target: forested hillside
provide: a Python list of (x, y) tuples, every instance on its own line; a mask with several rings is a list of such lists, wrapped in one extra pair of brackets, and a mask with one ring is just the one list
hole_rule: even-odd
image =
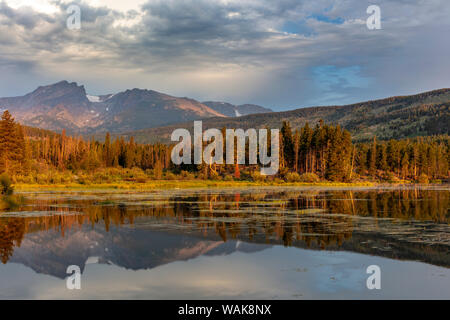
[(242, 180), (261, 181), (279, 179), (291, 182), (318, 182), (322, 180), (345, 182), (358, 181), (394, 181), (405, 180), (427, 182), (432, 179), (447, 179), (449, 170), (449, 136), (445, 135), (432, 137), (379, 142), (375, 138), (369, 143), (353, 144), (350, 132), (338, 126), (327, 125), (322, 121), (312, 127), (307, 123), (303, 128), (293, 130), (289, 122), (283, 122), (280, 134), (280, 172), (275, 176), (266, 177), (260, 175), (257, 166), (241, 165), (191, 165), (175, 166), (171, 161), (171, 151), (174, 145), (154, 144), (137, 144), (132, 137), (129, 141), (119, 138), (112, 140), (108, 133), (103, 142), (68, 136), (64, 132), (57, 134), (23, 127), (16, 123), (8, 111), (4, 111), (0, 123), (0, 173), (7, 172), (16, 182), (29, 183), (98, 183), (111, 182), (116, 178), (128, 181), (141, 182), (164, 179), (185, 179)]
[[(203, 121), (204, 128), (261, 128), (265, 127), (276, 128), (281, 128), (283, 122), (288, 120), (293, 128), (298, 129), (304, 126), (307, 122), (314, 125), (323, 119), (327, 124), (339, 125), (350, 132), (354, 141), (358, 142), (371, 141), (375, 135), (380, 140), (412, 138), (422, 136), (445, 134), (450, 134), (450, 89), (442, 89), (411, 96), (393, 97), (385, 99), (365, 102), (343, 106), (338, 106), (303, 108), (291, 111), (251, 115), (235, 118), (211, 118)], [(171, 132), (176, 128), (186, 128), (190, 129), (194, 126), (192, 122), (188, 122), (164, 127), (129, 132), (125, 136), (134, 136), (138, 142), (169, 142)]]

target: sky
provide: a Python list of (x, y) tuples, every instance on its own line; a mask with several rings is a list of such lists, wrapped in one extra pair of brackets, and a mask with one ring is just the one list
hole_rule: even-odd
[[(0, 0), (0, 97), (24, 95), (40, 86), (64, 80), (84, 85), (90, 95), (108, 94), (134, 88), (150, 89), (181, 97), (188, 97), (203, 101), (225, 101), (236, 104), (255, 103), (280, 111), (310, 106), (339, 105), (399, 95), (404, 95), (450, 87), (450, 1), (443, 0), (222, 0)], [(380, 7), (381, 29), (369, 29), (365, 22), (371, 15), (366, 9), (374, 4)], [(66, 11), (71, 4), (80, 7), (80, 29), (67, 28), (67, 22), (74, 14)]]

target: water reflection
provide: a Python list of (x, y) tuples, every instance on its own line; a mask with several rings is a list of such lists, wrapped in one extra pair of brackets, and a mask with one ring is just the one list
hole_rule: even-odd
[[(445, 267), (450, 267), (449, 248), (450, 244), (449, 209), (450, 190), (446, 188), (435, 189), (404, 188), (400, 189), (345, 190), (276, 189), (258, 189), (242, 190), (217, 190), (138, 192), (56, 192), (25, 193), (27, 203), (17, 211), (0, 213), (0, 257), (4, 264), (21, 256), (38, 271), (64, 277), (67, 263), (83, 265), (87, 258), (95, 256), (106, 262), (116, 259), (118, 254), (124, 261), (113, 262), (131, 269), (144, 269), (170, 262), (204, 254), (231, 240), (247, 243), (292, 246), (302, 248), (352, 251), (398, 259), (417, 260)], [(28, 241), (27, 245), (34, 260), (21, 253), (14, 257), (15, 250), (22, 247), (24, 239)], [(50, 262), (45, 253), (53, 257)]]

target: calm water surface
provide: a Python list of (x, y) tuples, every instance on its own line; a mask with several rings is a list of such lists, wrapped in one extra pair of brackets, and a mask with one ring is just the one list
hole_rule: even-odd
[[(148, 192), (110, 191), (24, 192), (26, 203), (13, 211), (0, 213), (0, 299), (7, 299), (233, 299), (364, 299), (419, 298), (450, 299), (450, 187), (357, 189), (353, 188), (266, 188), (152, 191)], [(75, 264), (82, 269), (81, 290), (68, 290), (66, 286), (67, 268)], [(381, 269), (381, 290), (368, 290), (366, 268), (377, 264)]]

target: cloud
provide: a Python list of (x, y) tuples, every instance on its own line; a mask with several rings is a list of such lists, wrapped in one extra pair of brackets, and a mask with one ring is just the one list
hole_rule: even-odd
[[(339, 104), (397, 94), (411, 93), (450, 85), (450, 75), (443, 72), (449, 65), (448, 57), (450, 46), (445, 40), (450, 28), (449, 16), (450, 8), (444, 0), (416, 1), (379, 1), (382, 17), (382, 30), (368, 30), (365, 25), (367, 2), (358, 0), (338, 1), (324, 0), (310, 1), (288, 0), (187, 0), (83, 1), (43, 0), (34, 2), (19, 1), (0, 1), (0, 72), (8, 76), (0, 79), (0, 96), (22, 94), (45, 81), (57, 81), (63, 79), (81, 82), (93, 93), (104, 93), (134, 87), (149, 88), (173, 94), (201, 99), (228, 100), (235, 103), (260, 103), (274, 108), (301, 107), (320, 103)], [(81, 9), (81, 30), (66, 29), (67, 10), (68, 4), (78, 4)]]

